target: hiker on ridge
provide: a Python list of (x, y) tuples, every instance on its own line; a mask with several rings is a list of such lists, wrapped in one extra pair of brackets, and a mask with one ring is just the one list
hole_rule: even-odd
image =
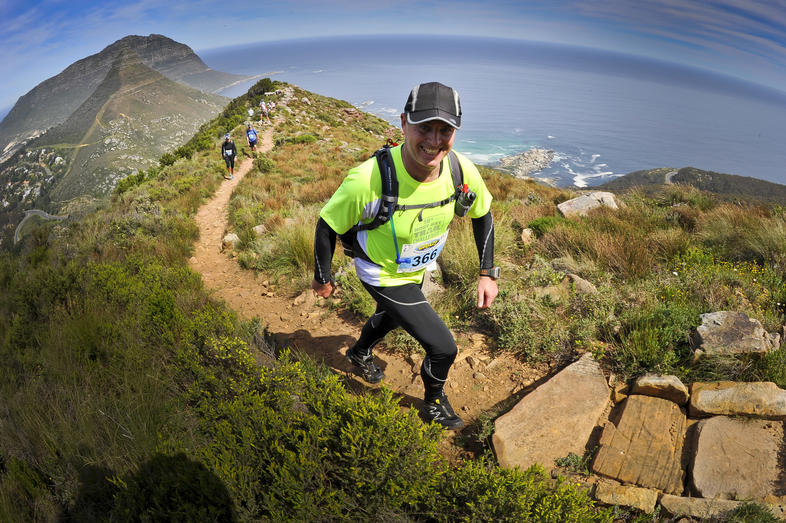
[(251, 150), (252, 154), (256, 154), (256, 150), (257, 140), (258, 136), (256, 131), (251, 124), (248, 124), (246, 133), (248, 145)]
[[(458, 94), (454, 89), (436, 82), (420, 84), (412, 90), (400, 118), (405, 140), (402, 145), (381, 149), (371, 159), (352, 169), (321, 211), (315, 233), (315, 271), (312, 289), (320, 296), (328, 298), (336, 288), (331, 276), (331, 263), (337, 235), (354, 256), (356, 273), (377, 304), (376, 312), (363, 327), (359, 339), (345, 354), (355, 372), (372, 384), (384, 379), (384, 373), (374, 362), (372, 348), (396, 327), (402, 327), (422, 345), (426, 353), (420, 372), (425, 388), (421, 417), (450, 429), (462, 428), (464, 422), (454, 412), (445, 394), (444, 385), (457, 354), (457, 346), (449, 329), (429, 304), (421, 289), (427, 266), (435, 262), (445, 244), (453, 214), (471, 217), (479, 261), (479, 279), (477, 287), (477, 308), (488, 308), (497, 296), (499, 269), (493, 265), (494, 233), (490, 206), (492, 197), (474, 164), (463, 156), (451, 151), (462, 114)], [(396, 208), (381, 218), (377, 213), (381, 206)], [(396, 182), (384, 182), (382, 172), (394, 171), (384, 179)]]
[(221, 153), (227, 167), (228, 173), (228, 177), (224, 178), (232, 179), (233, 177), (235, 158), (237, 154), (236, 146), (234, 142), (231, 138), (230, 133), (226, 133), (224, 142), (222, 142), (221, 149)]

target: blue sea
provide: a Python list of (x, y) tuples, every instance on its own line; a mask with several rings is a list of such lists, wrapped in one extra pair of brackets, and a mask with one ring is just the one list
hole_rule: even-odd
[[(280, 41), (196, 51), (211, 68), (232, 73), (268, 76), (326, 96), (343, 99), (396, 125), (410, 89), (420, 82), (439, 81), (459, 90), (463, 111), (462, 128), (457, 135), (455, 148), (469, 155), (478, 164), (493, 165), (502, 157), (535, 148), (553, 149), (556, 157), (546, 169), (532, 175), (557, 186), (591, 187), (633, 171), (652, 168), (692, 166), (701, 169), (753, 177), (786, 185), (786, 93), (726, 76), (649, 59), (582, 48), (504, 39), (413, 36), (359, 36)], [(253, 82), (244, 83), (220, 93), (232, 97), (243, 94)]]

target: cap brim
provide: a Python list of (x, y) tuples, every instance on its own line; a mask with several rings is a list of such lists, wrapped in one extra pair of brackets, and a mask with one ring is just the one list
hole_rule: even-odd
[(419, 111), (407, 113), (407, 122), (411, 124), (417, 124), (435, 120), (440, 120), (450, 125), (456, 129), (460, 129), (461, 123), (461, 117), (456, 117), (438, 109), (431, 110)]

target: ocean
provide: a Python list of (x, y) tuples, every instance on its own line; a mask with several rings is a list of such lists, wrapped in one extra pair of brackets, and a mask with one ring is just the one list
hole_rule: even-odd
[[(786, 93), (725, 76), (649, 59), (582, 48), (506, 39), (414, 36), (361, 36), (291, 40), (196, 51), (211, 68), (232, 73), (264, 76), (294, 84), (319, 94), (345, 100), (396, 125), (410, 89), (420, 82), (439, 81), (459, 90), (464, 117), (454, 147), (479, 164), (494, 165), (500, 158), (535, 148), (554, 150), (556, 156), (548, 167), (532, 176), (561, 187), (590, 187), (637, 170), (661, 167), (692, 167), (786, 184)], [(220, 93), (232, 97), (243, 94), (253, 82), (244, 83)]]

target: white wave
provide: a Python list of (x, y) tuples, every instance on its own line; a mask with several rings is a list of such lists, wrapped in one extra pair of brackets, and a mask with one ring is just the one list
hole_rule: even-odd
[(324, 70), (323, 69), (319, 69), (317, 70), (313, 70), (312, 73), (317, 74), (324, 72)]
[(547, 138), (551, 140), (555, 139), (555, 136), (551, 135), (547, 135)]
[(600, 156), (600, 154), (592, 154), (591, 157), (590, 163), (594, 163)]
[(606, 172), (586, 173), (580, 173), (570, 172), (574, 175), (573, 180), (574, 186), (584, 188), (588, 186), (587, 180), (590, 180), (596, 178), (600, 178), (613, 175), (614, 173), (611, 171), (604, 171)]

